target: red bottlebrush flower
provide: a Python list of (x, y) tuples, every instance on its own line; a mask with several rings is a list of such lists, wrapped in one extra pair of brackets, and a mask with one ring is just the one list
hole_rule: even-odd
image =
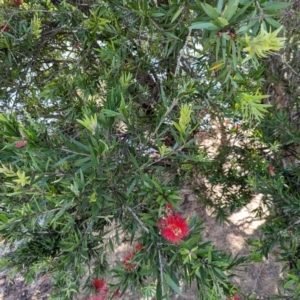
[(136, 252), (146, 251), (145, 250), (145, 249), (140, 243), (136, 243), (138, 244), (135, 244), (134, 249), (135, 247)]
[(108, 286), (107, 288), (105, 278), (99, 279), (100, 278), (95, 278), (93, 281), (93, 283), (95, 290), (101, 293), (107, 293), (108, 291)]
[(26, 140), (21, 140), (23, 141), (16, 141), (15, 144), (16, 147), (19, 148), (25, 147), (27, 143)]
[(135, 257), (135, 252), (130, 252), (126, 254), (122, 262), (124, 266), (127, 271), (133, 271), (135, 267), (137, 265), (129, 262), (133, 259), (134, 255)]
[(189, 229), (188, 225), (186, 221), (178, 212), (174, 214), (166, 217), (158, 222), (158, 227), (159, 227), (161, 231), (161, 235), (167, 240), (173, 243), (176, 243), (183, 239), (188, 233)]
[(241, 300), (241, 298), (239, 296), (235, 295), (234, 295), (232, 299), (233, 300)]

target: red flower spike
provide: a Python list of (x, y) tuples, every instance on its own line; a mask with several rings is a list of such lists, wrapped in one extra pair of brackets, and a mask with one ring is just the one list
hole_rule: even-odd
[(126, 254), (122, 262), (124, 266), (127, 271), (131, 271), (135, 269), (136, 264), (133, 264), (129, 262), (133, 259), (134, 255), (135, 257), (135, 252), (130, 252)]
[(157, 224), (161, 231), (161, 235), (167, 240), (173, 243), (177, 243), (181, 240), (188, 234), (189, 230), (189, 229), (188, 225), (186, 221), (179, 213), (175, 213), (175, 214), (168, 216), (165, 218), (161, 220)]
[(232, 299), (233, 300), (241, 300), (241, 298), (239, 296), (235, 295), (234, 295)]
[(145, 249), (140, 243), (136, 243), (138, 244), (135, 244), (134, 249), (135, 247), (136, 252), (146, 251), (145, 250)]
[(93, 283), (95, 290), (101, 293), (107, 293), (108, 291), (108, 286), (107, 288), (105, 278), (99, 279), (100, 278), (95, 278), (93, 281)]
[(27, 143), (26, 140), (21, 140), (23, 141), (16, 141), (15, 144), (16, 147), (19, 148), (25, 147)]

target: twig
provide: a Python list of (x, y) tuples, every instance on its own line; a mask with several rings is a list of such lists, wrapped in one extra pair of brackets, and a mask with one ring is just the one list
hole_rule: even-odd
[(176, 106), (179, 101), (179, 99), (175, 99), (172, 103), (171, 105), (165, 113), (161, 120), (160, 121), (160, 122), (153, 133), (150, 135), (150, 139), (154, 137), (155, 137), (156, 134), (161, 126), (165, 121), (165, 120), (174, 107)]
[(169, 32), (173, 30), (180, 24), (181, 24), (183, 19), (184, 19), (186, 10), (186, 6), (183, 6), (181, 14), (181, 16), (177, 22), (175, 22), (177, 23), (170, 28), (166, 29), (164, 29), (162, 30), (156, 22), (151, 18), (150, 19), (152, 23), (154, 26), (155, 27), (161, 32)]
[(295, 76), (300, 77), (300, 74), (295, 70), (293, 68), (288, 62), (284, 62), (284, 60), (282, 63), (291, 70), (291, 71)]
[[(171, 105), (166, 112), (163, 117), (160, 121), (160, 122), (153, 133), (151, 134), (150, 138), (154, 137), (158, 131), (161, 126), (164, 122), (166, 118), (175, 106), (178, 104), (179, 100), (180, 99), (175, 99), (172, 103)], [(180, 52), (179, 56), (177, 60), (177, 63), (175, 71), (175, 76), (177, 76), (179, 69), (180, 62), (182, 57), (184, 53), (184, 51), (187, 46), (189, 38), (191, 34), (191, 30), (189, 28), (189, 32), (188, 34), (184, 45)]]
[(163, 283), (163, 267), (162, 263), (161, 254), (159, 247), (159, 246), (158, 244), (158, 248), (159, 264), (160, 276), (161, 284), (162, 298), (164, 298), (165, 293)]
[(61, 148), (62, 151), (69, 153), (80, 155), (90, 157), (92, 156), (89, 154), (72, 151), (64, 148)]
[(178, 74), (180, 62), (183, 55), (186, 47), (187, 47), (188, 41), (191, 35), (191, 29), (189, 29), (188, 35), (187, 35), (185, 43), (182, 49), (181, 49), (178, 57), (176, 66), (174, 75), (177, 76)]
[(255, 283), (254, 287), (252, 291), (254, 293), (256, 290), (257, 285), (258, 281), (260, 278), (261, 273), (265, 265), (265, 261), (260, 268), (259, 272), (255, 281)]
[(140, 225), (143, 229), (145, 232), (149, 233), (148, 227), (147, 229), (143, 223), (135, 213), (130, 207), (126, 205), (127, 206), (125, 206), (128, 211), (130, 212)]

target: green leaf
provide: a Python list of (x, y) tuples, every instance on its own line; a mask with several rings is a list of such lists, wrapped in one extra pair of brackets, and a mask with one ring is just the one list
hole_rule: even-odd
[(71, 139), (71, 143), (76, 145), (76, 146), (82, 150), (83, 150), (87, 153), (89, 153), (89, 147), (72, 138)]
[(192, 247), (192, 246), (197, 244), (201, 239), (201, 235), (200, 234), (196, 234), (192, 236), (189, 240), (183, 242), (189, 246), (187, 247)]
[(188, 28), (192, 30), (193, 29), (201, 29), (216, 30), (221, 29), (210, 22), (194, 22), (196, 23), (192, 23), (192, 25)]
[(295, 284), (295, 281), (294, 280), (290, 280), (288, 281), (284, 284), (284, 288), (286, 289), (290, 287), (291, 285)]
[(120, 113), (107, 109), (103, 109), (102, 111), (105, 116), (112, 117), (116, 117), (120, 116)]
[(61, 165), (66, 161), (76, 156), (76, 154), (72, 154), (72, 155), (65, 157), (61, 159), (56, 163), (55, 163), (53, 167), (55, 168)]
[(136, 185), (137, 181), (136, 177), (132, 182), (128, 189), (126, 194), (128, 195), (126, 196), (130, 195)]
[(231, 50), (232, 54), (232, 61), (234, 70), (238, 69), (237, 68), (237, 60), (236, 51), (237, 53), (236, 45), (233, 41), (231, 44), (232, 52)]
[(83, 120), (77, 119), (77, 122), (81, 124), (90, 131), (94, 135), (98, 124), (97, 119), (97, 115), (95, 114), (90, 116), (84, 115), (84, 119)]
[(208, 250), (207, 256), (208, 254), (207, 260), (208, 258), (208, 263), (210, 264), (212, 260), (212, 248), (211, 246)]
[(210, 5), (206, 3), (200, 3), (201, 6), (204, 11), (211, 19), (215, 19), (219, 17), (219, 13), (217, 9), (216, 9)]
[(166, 37), (177, 40), (180, 40), (180, 38), (175, 35), (174, 34), (170, 32), (164, 31), (163, 33)]
[(233, 16), (230, 20), (230, 22), (236, 22), (238, 19), (238, 21), (245, 20), (245, 19), (253, 17), (255, 15), (249, 15), (245, 14), (245, 12), (248, 8), (249, 7), (252, 5), (253, 1), (253, 0), (251, 1), (247, 1), (247, 4), (242, 7), (244, 8), (241, 8), (241, 9), (237, 11), (237, 13), (233, 15)]
[(221, 12), (223, 7), (224, 1), (225, 0), (218, 0), (217, 9), (220, 14)]
[(176, 12), (171, 20), (171, 23), (173, 23), (178, 17), (182, 12), (184, 7), (183, 6), (179, 8), (177, 12)]
[(266, 10), (277, 10), (289, 7), (289, 6), (293, 5), (293, 3), (281, 2), (264, 2), (262, 5), (265, 11)]
[(229, 24), (227, 20), (224, 18), (220, 17), (215, 20), (211, 21), (213, 24), (220, 28), (224, 28), (225, 27)]
[(161, 95), (163, 103), (165, 107), (168, 107), (168, 100), (166, 96), (165, 92), (162, 85), (161, 84), (160, 89)]
[(22, 171), (18, 170), (16, 174), (17, 174), (18, 178), (19, 179), (14, 179), (13, 181), (19, 184), (23, 187), (28, 184), (30, 183), (29, 176), (26, 176), (24, 171)]
[(238, 7), (239, 1), (240, 0), (229, 0), (228, 4), (227, 5), (226, 7), (225, 5), (225, 9), (222, 15), (223, 17), (229, 21), (230, 21), (230, 20), (235, 13)]
[(184, 296), (177, 285), (176, 284), (167, 273), (163, 273), (164, 281), (165, 279), (166, 283), (173, 289), (174, 293), (175, 291), (178, 295), (183, 296)]
[(0, 220), (5, 223), (9, 220), (6, 215), (2, 214), (0, 214)]
[(151, 17), (158, 18), (158, 17), (162, 17), (166, 15), (167, 14), (159, 12), (155, 12), (151, 14)]
[(265, 19), (267, 23), (268, 23), (275, 28), (278, 28), (282, 26), (281, 24), (274, 19), (270, 17)]
[(174, 127), (178, 130), (179, 133), (183, 134), (184, 133), (184, 129), (182, 128), (181, 127), (178, 123), (174, 122), (172, 123)]
[(181, 201), (183, 199), (179, 196), (174, 194), (170, 194), (170, 196), (169, 194), (167, 198), (173, 200)]

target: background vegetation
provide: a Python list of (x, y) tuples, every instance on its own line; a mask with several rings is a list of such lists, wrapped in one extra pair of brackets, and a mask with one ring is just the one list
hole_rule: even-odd
[[(172, 299), (173, 293), (182, 294), (179, 282), (187, 286), (196, 285), (199, 299), (229, 299), (240, 292), (230, 282), (231, 271), (242, 262), (267, 256), (276, 247), (279, 259), (286, 264), (280, 299), (298, 299), (300, 292), (299, 271), (300, 267), (299, 142), (299, 3), (258, 0), (201, 1), (143, 0), (121, 1), (14, 1), (0, 1), (0, 93), (1, 97), (0, 134), (0, 194), (0, 234), (7, 243), (19, 242), (18, 249), (0, 260), (2, 268), (11, 268), (11, 275), (20, 270), (26, 271), (27, 282), (34, 281), (38, 274), (51, 274), (54, 288), (53, 299), (75, 299), (82, 288), (87, 296), (94, 294), (100, 299), (122, 295), (131, 288), (147, 298)], [(195, 217), (184, 220), (179, 193), (181, 186), (190, 186), (201, 202), (213, 207), (217, 220), (224, 222), (230, 213), (248, 204), (254, 194), (262, 193), (262, 206), (256, 213), (267, 220), (262, 229), (263, 239), (249, 242), (253, 245), (253, 258), (232, 257), (216, 249), (202, 238), (203, 223)], [(222, 142), (215, 157), (210, 157), (205, 148), (199, 146), (198, 137), (202, 132), (215, 134), (212, 125), (217, 127)], [(132, 245), (132, 252), (114, 265), (108, 264), (106, 256), (122, 242)], [(163, 233), (171, 224), (181, 232), (178, 239)], [(207, 178), (210, 188), (199, 183), (199, 177)], [(222, 198), (213, 194), (215, 186), (221, 189)]]

